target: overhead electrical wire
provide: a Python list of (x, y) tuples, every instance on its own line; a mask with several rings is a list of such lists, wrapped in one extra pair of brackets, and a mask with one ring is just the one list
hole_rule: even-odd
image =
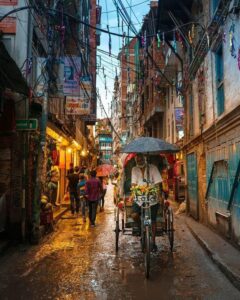
[[(146, 0), (142, 2), (131, 6), (132, 7), (136, 7), (148, 2), (150, 1), (148, 0)], [(108, 12), (109, 13), (113, 13), (117, 11), (118, 10), (112, 10)], [(102, 14), (106, 14), (107, 12), (105, 11), (103, 11)], [(127, 7), (125, 8), (129, 8), (131, 7)]]
[[(129, 6), (130, 10), (130, 11), (134, 16), (138, 23), (138, 25), (142, 26), (141, 25), (141, 24), (134, 11), (132, 8), (131, 2), (130, 5), (128, 1), (129, 0), (125, 0)], [(131, 19), (131, 15), (130, 13), (130, 17)]]
[[(79, 18), (72, 15), (68, 13), (64, 12), (63, 15), (70, 18), (71, 19), (90, 28), (100, 31), (104, 33), (120, 37), (133, 38), (137, 37), (140, 38), (140, 36), (138, 32), (136, 32), (134, 36), (130, 35), (121, 34), (100, 28), (98, 28), (88, 23), (83, 21)], [(206, 31), (206, 28), (200, 23), (195, 21), (192, 21), (178, 26), (175, 26), (173, 29), (161, 32), (161, 33), (165, 33), (165, 34), (173, 32), (180, 28), (190, 25), (197, 25), (201, 26), (204, 31)], [(4, 15), (0, 17), (0, 22), (9, 15), (19, 11), (34, 8), (36, 9), (36, 7), (32, 6), (26, 6), (11, 11)], [(61, 13), (61, 11), (57, 9), (47, 8), (46, 7), (46, 11), (50, 11), (54, 13)], [(156, 35), (148, 35), (145, 37), (153, 37)]]

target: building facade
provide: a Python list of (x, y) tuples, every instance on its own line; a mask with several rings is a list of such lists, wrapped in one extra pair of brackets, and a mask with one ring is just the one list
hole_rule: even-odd
[[(9, 183), (2, 185), (1, 194), (12, 199), (9, 203), (14, 203), (4, 210), (5, 219), (9, 220), (7, 226), (24, 239), (25, 234), (32, 235), (33, 231), (37, 240), (41, 220), (39, 201), (43, 194), (47, 194), (50, 201), (57, 211), (61, 206), (66, 188), (66, 174), (72, 162), (75, 166), (86, 164), (94, 154), (94, 141), (92, 128), (96, 120), (96, 47), (101, 40), (87, 24), (97, 27), (101, 19), (101, 8), (96, 5), (96, 1), (80, 0), (69, 3), (58, 1), (29, 1), (29, 8), (23, 0), (5, 1), (1, 6), (1, 14), (0, 29), (2, 33), (1, 40), (1, 50), (4, 55), (5, 65), (1, 63), (1, 101), (11, 119), (8, 126), (4, 128), (4, 116), (2, 119), (1, 136), (3, 156), (3, 165), (7, 166), (1, 181)], [(16, 190), (9, 188), (16, 182)], [(9, 61), (13, 67), (9, 70)], [(22, 166), (22, 157), (25, 166)], [(17, 8), (18, 12), (13, 11)], [(49, 191), (50, 186), (53, 190)]]
[[(178, 144), (182, 150), (174, 159), (184, 167), (185, 177), (187, 206), (190, 214), (196, 219), (213, 227), (225, 236), (232, 239), (235, 243), (239, 244), (240, 233), (239, 206), (239, 188), (238, 181), (240, 169), (239, 164), (239, 106), (240, 100), (238, 91), (239, 83), (239, 55), (238, 51), (240, 26), (239, 21), (239, 1), (218, 0), (214, 1), (197, 1), (185, 0), (180, 2), (172, 0), (151, 1), (150, 10), (143, 20), (143, 24), (140, 33), (141, 38), (137, 41), (134, 53), (134, 68), (136, 72), (134, 79), (131, 83), (136, 86), (135, 92), (136, 96), (132, 104), (133, 112), (133, 122), (127, 121), (127, 128), (132, 128), (132, 138), (142, 135), (161, 138), (169, 142)], [(126, 95), (119, 94), (119, 103), (125, 101)], [(123, 85), (120, 78), (119, 86)]]
[(96, 125), (96, 140), (98, 148), (98, 164), (112, 164), (113, 162), (112, 157), (113, 159), (113, 144), (112, 131), (111, 124), (109, 119), (102, 119), (98, 121)]

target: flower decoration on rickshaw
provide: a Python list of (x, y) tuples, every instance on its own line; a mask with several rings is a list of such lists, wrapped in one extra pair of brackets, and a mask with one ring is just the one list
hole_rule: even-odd
[(147, 185), (143, 186), (137, 185), (133, 187), (132, 186), (131, 191), (133, 196), (151, 195), (157, 195), (159, 191), (159, 188), (156, 186), (145, 186)]

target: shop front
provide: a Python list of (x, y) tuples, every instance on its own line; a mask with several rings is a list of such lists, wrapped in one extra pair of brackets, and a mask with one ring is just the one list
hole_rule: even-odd
[(51, 204), (53, 208), (53, 212), (60, 209), (64, 204), (64, 195), (66, 194), (67, 180), (67, 172), (71, 164), (75, 165), (73, 166), (79, 165), (80, 161), (80, 154), (79, 154), (81, 147), (77, 142), (64, 134), (61, 130), (57, 128), (49, 122), (46, 130), (47, 138), (47, 167), (45, 187), (45, 196), (47, 196), (48, 200)]

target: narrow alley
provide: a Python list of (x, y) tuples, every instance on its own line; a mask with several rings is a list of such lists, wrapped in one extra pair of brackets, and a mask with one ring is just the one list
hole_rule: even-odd
[(191, 234), (185, 223), (185, 216), (176, 216), (175, 235), (175, 244), (173, 253), (169, 252), (167, 237), (158, 237), (157, 243), (159, 247), (159, 252), (152, 254), (151, 260), (152, 269), (150, 279), (146, 280), (144, 274), (143, 256), (140, 247), (139, 238), (131, 236), (120, 236), (120, 246), (119, 253), (115, 254), (114, 237), (114, 207), (112, 197), (112, 185), (109, 184), (105, 211), (98, 214), (96, 228), (90, 228), (88, 221), (84, 224), (81, 218), (74, 218), (68, 213), (64, 215), (57, 225), (54, 233), (46, 238), (41, 245), (24, 249), (14, 250), (0, 259), (0, 298), (4, 300), (19, 299), (102, 299), (205, 299), (239, 299), (240, 293), (217, 268), (208, 257)]

